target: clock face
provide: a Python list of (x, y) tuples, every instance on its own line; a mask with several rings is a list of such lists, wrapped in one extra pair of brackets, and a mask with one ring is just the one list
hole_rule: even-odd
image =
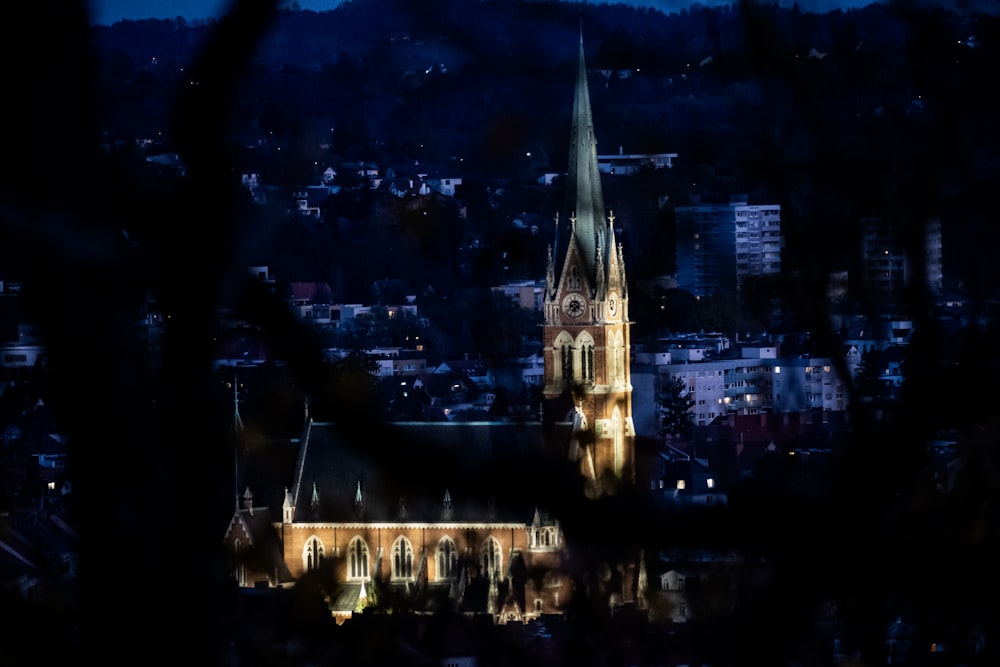
[(613, 292), (608, 296), (608, 311), (611, 317), (616, 317), (618, 313), (618, 309), (619, 303), (617, 293)]
[(566, 296), (562, 304), (564, 312), (571, 317), (579, 317), (584, 313), (585, 303), (583, 297), (578, 294), (571, 294)]

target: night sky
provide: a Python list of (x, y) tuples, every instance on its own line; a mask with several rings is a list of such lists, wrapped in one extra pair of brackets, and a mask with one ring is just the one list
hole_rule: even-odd
[[(110, 24), (123, 19), (136, 20), (150, 18), (174, 18), (180, 16), (190, 20), (217, 16), (227, 8), (233, 0), (89, 0), (93, 22), (97, 24)], [(797, 0), (802, 11), (824, 12), (837, 8), (861, 7), (872, 4), (871, 0)], [(955, 7), (980, 12), (994, 12), (998, 10), (994, 0), (922, 0), (924, 4)], [(677, 11), (692, 4), (692, 0), (624, 0), (626, 4), (649, 5), (666, 12)], [(323, 11), (336, 7), (342, 0), (298, 0), (299, 7), (306, 10)], [(735, 4), (734, 0), (700, 0), (699, 5), (708, 6)], [(916, 5), (918, 0), (907, 0), (908, 5)]]

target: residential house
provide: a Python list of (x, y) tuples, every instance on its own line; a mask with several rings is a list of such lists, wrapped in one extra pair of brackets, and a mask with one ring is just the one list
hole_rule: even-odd
[(711, 469), (707, 459), (694, 457), (690, 454), (670, 445), (665, 445), (658, 451), (650, 474), (649, 485), (654, 494), (665, 502), (678, 505), (712, 507), (725, 506), (729, 500), (722, 480), (719, 474)]

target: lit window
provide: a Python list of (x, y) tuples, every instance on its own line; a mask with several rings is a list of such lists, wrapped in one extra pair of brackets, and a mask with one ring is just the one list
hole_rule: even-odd
[(317, 536), (312, 536), (306, 543), (303, 553), (303, 563), (305, 571), (310, 571), (318, 569), (321, 565), (323, 561), (325, 553), (325, 549), (323, 544)]
[(709, 478), (706, 480), (707, 486), (710, 489), (714, 488), (714, 480), (713, 478)]
[(677, 481), (677, 483), (676, 488), (679, 490), (683, 490), (687, 487), (686, 486), (685, 480), (682, 479)]
[(448, 537), (443, 537), (438, 544), (436, 556), (437, 573), (437, 580), (451, 579), (455, 577), (457, 573), (457, 550), (454, 541)]
[(367, 544), (357, 535), (349, 542), (348, 551), (349, 578), (354, 579), (367, 579), (368, 575), (369, 555)]
[(776, 373), (780, 373), (781, 371), (781, 367), (779, 366), (775, 366), (774, 368), (774, 372)]
[(399, 579), (408, 579), (412, 577), (413, 573), (413, 551), (411, 543), (404, 537), (399, 537), (395, 542), (392, 548), (392, 577)]

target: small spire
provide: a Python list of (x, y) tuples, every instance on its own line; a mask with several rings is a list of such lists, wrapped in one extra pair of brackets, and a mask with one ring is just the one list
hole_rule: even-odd
[(285, 492), (282, 506), (283, 512), (283, 523), (291, 523), (294, 512), (293, 499), (288, 487), (285, 487), (284, 492)]
[[(598, 294), (603, 296), (606, 290), (605, 279), (606, 275), (605, 274), (603, 253), (602, 249), (603, 243), (599, 242), (596, 246), (595, 254), (596, 276), (596, 287)], [(599, 237), (600, 241), (603, 241), (603, 238)]]
[(315, 480), (313, 483), (310, 504), (311, 508), (315, 511), (318, 508), (320, 500)]
[(550, 244), (547, 249), (546, 281), (547, 294), (554, 294), (556, 289), (554, 260), (553, 255), (553, 246)]
[(364, 507), (364, 500), (360, 481), (359, 479), (357, 486), (354, 502), (354, 507), (357, 512), (361, 512)]
[(240, 401), (239, 394), (240, 385), (234, 372), (234, 378), (230, 386), (233, 390), (234, 413), (232, 425), (234, 433), (238, 434), (244, 432), (244, 425), (239, 410), (239, 405)]
[(451, 520), (453, 517), (453, 502), (450, 495), (450, 491), (446, 488), (442, 504), (442, 520), (447, 521)]

